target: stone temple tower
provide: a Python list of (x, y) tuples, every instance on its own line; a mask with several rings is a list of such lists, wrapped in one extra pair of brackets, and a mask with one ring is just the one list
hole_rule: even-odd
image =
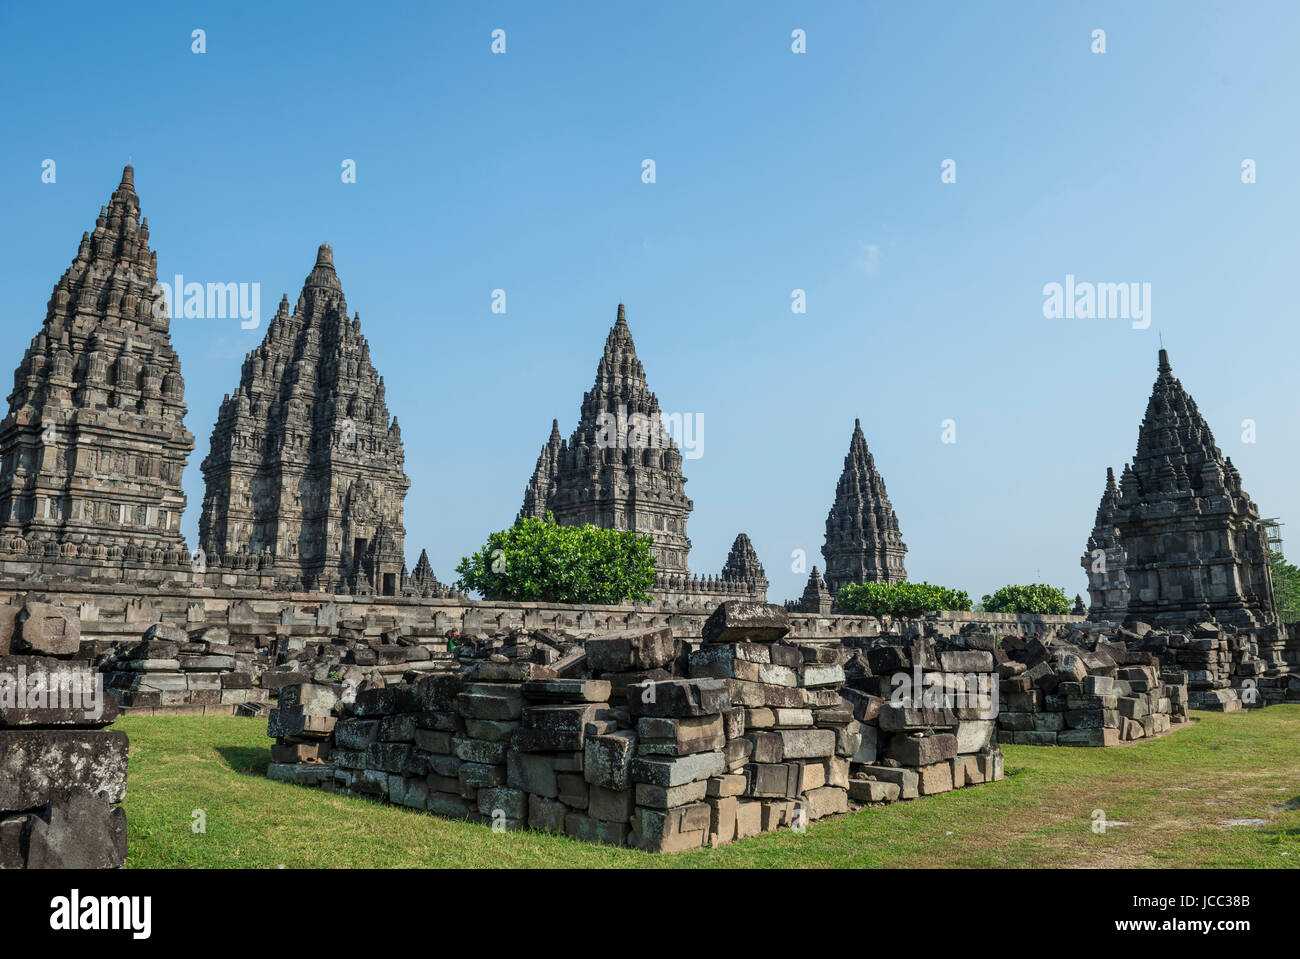
[(904, 556), (907, 548), (902, 542), (897, 518), (860, 426), (860, 420), (855, 420), (855, 426), (842, 474), (838, 482), (835, 499), (827, 518), (825, 541), (822, 552), (825, 563), (825, 582), (832, 593), (837, 593), (843, 584), (871, 581), (893, 584), (905, 580)]
[(1113, 519), (1126, 554), (1126, 571), (1131, 588), (1126, 618), (1161, 626), (1187, 625), (1210, 619), (1245, 627), (1274, 624), (1276, 616), (1266, 533), (1259, 524), (1259, 510), (1244, 491), (1238, 471), (1216, 446), (1210, 428), (1172, 371), (1166, 350), (1159, 351), (1158, 373), (1141, 427), (1135, 457), (1122, 473)]
[(1115, 524), (1115, 514), (1119, 500), (1119, 489), (1112, 469), (1108, 467), (1106, 485), (1097, 511), (1095, 525), (1080, 563), (1088, 575), (1089, 608), (1087, 617), (1094, 621), (1124, 621), (1129, 595), (1129, 585), (1125, 568), (1127, 555), (1119, 536), (1119, 531)]
[(395, 594), (403, 587), (403, 502), (410, 483), (404, 471), (404, 454), (398, 421), (388, 415), (383, 378), (376, 373), (358, 315), (350, 319), (329, 245), (322, 245), (293, 311), (284, 297), (259, 347), (244, 359), (239, 387), (222, 401), (203, 470), (206, 488), (200, 523), (200, 544), (209, 556), (270, 553), (277, 576), (287, 583), (340, 592)]
[(690, 544), (685, 528), (693, 505), (685, 493), (681, 453), (661, 422), (658, 400), (649, 388), (629, 330), (624, 307), (621, 303), (598, 366), (594, 388), (584, 395), (578, 424), (568, 441), (563, 440), (555, 421), (547, 444), (543, 448), (525, 494), (520, 516), (542, 516), (549, 509), (561, 525), (586, 524), (651, 534), (658, 575), (687, 575)]
[(185, 562), (180, 523), (186, 500), (181, 488), (182, 470), (194, 441), (184, 424), (184, 383), (169, 334), (170, 321), (162, 291), (156, 291), (157, 259), (150, 249), (148, 219), (142, 219), (131, 166), (126, 167), (107, 207), (102, 207), (92, 234), (83, 234), (75, 259), (54, 288), (41, 331), (32, 340), (15, 374), (8, 414), (0, 424), (0, 518), (4, 531), (33, 543), (60, 544), (61, 549), (110, 558), (130, 549), (171, 553), (169, 560)]

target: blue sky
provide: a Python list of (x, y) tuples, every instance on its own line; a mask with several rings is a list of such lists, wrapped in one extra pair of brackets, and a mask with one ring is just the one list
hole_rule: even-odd
[[(514, 515), (553, 416), (570, 432), (620, 300), (662, 408), (703, 416), (703, 457), (687, 461), (692, 569), (716, 573), (737, 531), (750, 533), (779, 601), (803, 590), (792, 551), (820, 565), (825, 519), (857, 416), (900, 518), (910, 577), (967, 589), (976, 597), (1007, 582), (1050, 581), (1076, 593), (1086, 583), (1079, 564), (1106, 472), (1131, 456), (1156, 367), (1157, 335), (1263, 513), (1299, 523), (1297, 414), (1288, 368), (1300, 345), (1294, 275), (1300, 146), (1294, 104), (1300, 85), (1300, 8), (1288, 3), (536, 4), (394, 5), (317, 2), (310, 5), (134, 3), (125, 8), (0, 5), (0, 72), (7, 94), (0, 156), (2, 319), (11, 368), (40, 326), (49, 294), (131, 157), (162, 277), (262, 284), (263, 324), (248, 332), (235, 320), (174, 320), (196, 446), (185, 474), (187, 539), (195, 546), (205, 456), (217, 408), (283, 291), (294, 301), (321, 242), (330, 242), (350, 308), (358, 312), (406, 442), (408, 562), (425, 546), (440, 577)], [(1045, 319), (1042, 288), (1071, 274), (1081, 281), (1151, 283), (1150, 328), (1121, 319)], [(792, 289), (806, 290), (807, 314), (790, 312)], [(57, 183), (41, 183), (43, 159), (57, 161)], [(491, 31), (506, 30), (506, 54), (491, 53)], [(207, 53), (191, 53), (192, 30), (206, 30)], [(491, 313), (492, 290), (506, 290), (507, 313)], [(793, 29), (806, 30), (807, 53), (791, 52)], [(343, 160), (356, 160), (357, 183), (341, 183)], [(943, 420), (956, 420), (956, 443), (940, 442)], [(1244, 159), (1256, 161), (1257, 183), (1241, 183)], [(1091, 53), (1093, 30), (1106, 30), (1106, 53)], [(956, 183), (940, 182), (943, 160), (956, 161)], [(643, 159), (656, 161), (656, 183), (641, 182)], [(1256, 442), (1242, 442), (1244, 419), (1256, 421)]]

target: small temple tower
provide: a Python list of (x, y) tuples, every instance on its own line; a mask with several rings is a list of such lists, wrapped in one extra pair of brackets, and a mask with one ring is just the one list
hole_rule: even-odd
[(1094, 528), (1088, 540), (1086, 550), (1080, 562), (1087, 574), (1089, 598), (1088, 617), (1094, 621), (1124, 621), (1129, 599), (1129, 584), (1126, 571), (1126, 552), (1119, 538), (1119, 531), (1115, 524), (1115, 514), (1119, 500), (1119, 489), (1112, 469), (1108, 467), (1106, 485), (1097, 512)]
[(156, 288), (157, 258), (150, 248), (148, 219), (142, 219), (131, 166), (126, 166), (107, 207), (101, 207), (93, 232), (83, 235), (75, 259), (53, 289), (42, 328), (32, 340), (14, 376), (8, 413), (0, 424), (0, 529), (25, 539), (29, 549), (43, 541), (49, 551), (112, 559), (127, 555), (139, 559), (162, 550), (170, 563), (188, 561), (180, 528), (186, 498), (181, 488), (182, 470), (195, 442), (183, 422), (186, 409), (180, 363), (170, 341), (170, 321), (164, 295)]
[(270, 555), (277, 577), (312, 589), (391, 595), (401, 592), (404, 572), (403, 502), (411, 481), (406, 477), (400, 427), (386, 406), (384, 382), (374, 368), (358, 315), (350, 318), (329, 245), (322, 245), (293, 311), (284, 297), (259, 347), (247, 355), (236, 392), (223, 399), (203, 468), (206, 490), (200, 522), (200, 543), (210, 557), (242, 553)]
[(904, 556), (907, 548), (902, 542), (897, 518), (864, 437), (859, 420), (855, 420), (855, 426), (834, 501), (826, 521), (826, 533), (822, 553), (826, 564), (824, 581), (832, 593), (837, 593), (844, 584), (871, 581), (893, 584), (905, 580)]
[(721, 579), (727, 582), (746, 585), (752, 591), (765, 597), (769, 582), (750, 539), (746, 533), (739, 533), (735, 539), (721, 573)]
[(830, 615), (833, 605), (833, 598), (826, 584), (819, 573), (818, 569), (815, 565), (812, 570), (807, 584), (801, 598), (796, 605), (799, 611), (821, 615)]
[(1167, 352), (1160, 349), (1156, 380), (1139, 433), (1136, 455), (1121, 475), (1113, 520), (1126, 555), (1126, 570), (1131, 589), (1125, 618), (1158, 626), (1178, 626), (1212, 619), (1241, 627), (1269, 626), (1277, 622), (1267, 538), (1256, 506), (1243, 489), (1239, 472), (1216, 446), (1210, 428), (1172, 371)]
[(587, 524), (651, 535), (658, 576), (689, 576), (686, 524), (693, 505), (685, 493), (681, 453), (661, 422), (658, 399), (649, 388), (629, 330), (624, 306), (620, 304), (600, 359), (593, 388), (584, 395), (578, 425), (567, 441), (562, 439), (556, 420), (526, 490), (520, 517), (543, 516), (550, 510), (563, 525)]

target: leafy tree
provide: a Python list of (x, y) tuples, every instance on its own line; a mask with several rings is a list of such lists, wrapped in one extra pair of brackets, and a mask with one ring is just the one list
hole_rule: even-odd
[(881, 617), (886, 616), (913, 618), (944, 610), (970, 611), (971, 600), (965, 591), (953, 590), (923, 582), (905, 582), (894, 584), (869, 582), (842, 585), (835, 599), (840, 608), (847, 612)]
[(998, 613), (1068, 615), (1074, 607), (1063, 589), (1043, 584), (1027, 585), (1008, 585), (1000, 588), (992, 594), (983, 597), (980, 605), (983, 611)]
[(1300, 568), (1288, 563), (1280, 551), (1270, 551), (1275, 601), (1280, 620), (1284, 622), (1300, 621)]
[(653, 537), (589, 525), (561, 526), (549, 511), (544, 519), (524, 518), (508, 529), (492, 533), (484, 547), (457, 565), (457, 589), (477, 591), (487, 599), (594, 604), (615, 604), (626, 601), (650, 602), (648, 591), (654, 584), (654, 559), (650, 551)]

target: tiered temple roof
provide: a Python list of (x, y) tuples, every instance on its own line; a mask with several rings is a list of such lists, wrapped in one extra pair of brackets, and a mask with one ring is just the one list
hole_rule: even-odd
[(170, 319), (162, 292), (156, 289), (157, 257), (150, 249), (148, 219), (142, 219), (131, 166), (126, 167), (107, 207), (101, 208), (93, 233), (83, 234), (75, 259), (54, 288), (41, 330), (32, 340), (15, 375), (7, 416), (0, 424), (0, 518), (5, 532), (33, 543), (59, 544), (65, 555), (89, 552), (112, 559), (128, 551), (163, 551), (171, 562), (186, 561), (180, 523), (186, 500), (180, 486), (184, 464), (193, 447), (193, 436), (182, 423), (186, 409), (179, 360), (170, 342)]
[(835, 594), (844, 584), (870, 581), (896, 583), (907, 579), (903, 561), (907, 549), (902, 541), (897, 518), (861, 428), (860, 420), (855, 420), (855, 426), (832, 508), (827, 516), (825, 541), (822, 552), (826, 565), (825, 579), (828, 587)]
[(1135, 458), (1122, 472), (1113, 516), (1119, 539), (1127, 554), (1126, 569), (1131, 588), (1126, 617), (1157, 625), (1177, 625), (1215, 619), (1247, 627), (1276, 622), (1267, 537), (1259, 522), (1259, 510), (1244, 491), (1238, 471), (1215, 444), (1210, 428), (1172, 370), (1166, 350), (1160, 349), (1157, 376), (1140, 430)]
[(620, 304), (598, 365), (594, 387), (584, 395), (578, 425), (567, 441), (562, 439), (556, 421), (526, 490), (521, 516), (543, 516), (549, 509), (561, 525), (589, 523), (604, 528), (632, 530), (652, 536), (657, 571), (661, 576), (689, 576), (686, 526), (693, 504), (685, 493), (681, 453), (661, 422), (658, 399), (649, 388), (629, 330), (624, 306)]
[(339, 590), (393, 594), (401, 590), (404, 565), (403, 501), (410, 484), (404, 470), (404, 453), (397, 419), (388, 415), (383, 378), (374, 369), (358, 315), (350, 319), (330, 246), (322, 245), (293, 312), (284, 296), (260, 346), (245, 358), (238, 388), (222, 402), (209, 453), (203, 464), (206, 492), (200, 524), (200, 542), (208, 553), (271, 552), (278, 576), (307, 585)]
[(1116, 524), (1116, 514), (1119, 502), (1119, 491), (1113, 469), (1108, 467), (1106, 483), (1098, 508), (1094, 526), (1081, 562), (1088, 576), (1090, 599), (1088, 609), (1089, 619), (1122, 621), (1126, 615), (1129, 593), (1129, 586), (1125, 570), (1126, 554)]

